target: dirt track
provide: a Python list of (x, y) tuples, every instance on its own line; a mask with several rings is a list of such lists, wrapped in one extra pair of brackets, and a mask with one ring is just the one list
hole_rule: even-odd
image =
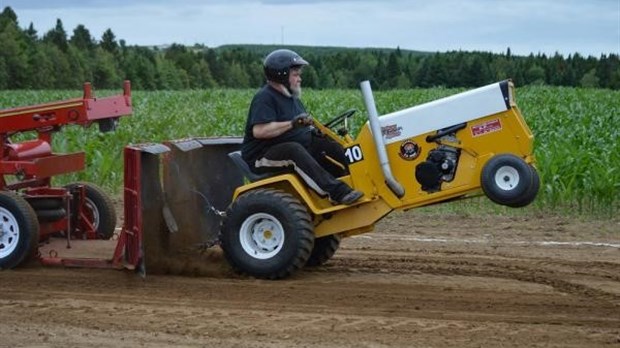
[[(583, 222), (554, 217), (443, 216), (412, 212), (393, 214), (380, 223), (374, 232), (345, 240), (334, 258), (324, 267), (301, 272), (292, 279), (281, 281), (263, 281), (232, 275), (217, 248), (208, 257), (212, 263), (208, 277), (149, 275), (145, 280), (127, 271), (45, 268), (35, 265), (0, 273), (0, 347), (136, 347), (199, 346), (222, 347), (594, 347), (620, 347), (620, 220)], [(74, 245), (73, 250), (89, 251), (111, 256), (111, 244)]]

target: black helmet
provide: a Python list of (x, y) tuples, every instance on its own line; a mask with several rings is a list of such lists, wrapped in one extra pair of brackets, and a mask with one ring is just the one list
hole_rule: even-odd
[(283, 84), (287, 87), (290, 69), (296, 67), (307, 65), (310, 64), (294, 51), (286, 49), (279, 49), (270, 53), (265, 59), (263, 64), (265, 76), (268, 80)]

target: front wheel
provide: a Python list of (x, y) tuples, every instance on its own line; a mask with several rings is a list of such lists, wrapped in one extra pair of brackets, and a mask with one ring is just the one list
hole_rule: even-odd
[(242, 194), (227, 210), (220, 236), (221, 246), (228, 261), (236, 271), (258, 278), (269, 279), (279, 279), (288, 277), (305, 265), (310, 255), (314, 242), (311, 219), (306, 209), (297, 198), (285, 192), (272, 189), (261, 189)]
[(35, 254), (39, 236), (39, 226), (36, 214), (25, 199), (11, 192), (0, 192), (0, 269), (10, 269), (19, 265)]
[(503, 154), (495, 156), (488, 161), (483, 168), (481, 175), (481, 185), (484, 192), (489, 199), (496, 203), (512, 207), (522, 207), (532, 202), (536, 196), (539, 188), (539, 178), (534, 168), (532, 167), (521, 158), (510, 154)]

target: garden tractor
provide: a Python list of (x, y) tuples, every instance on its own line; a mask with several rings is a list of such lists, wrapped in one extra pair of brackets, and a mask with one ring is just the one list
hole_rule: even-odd
[[(533, 136), (516, 104), (513, 82), (507, 80), (384, 115), (379, 117), (368, 80), (361, 83), (361, 91), (369, 118), (354, 139), (346, 127), (357, 110), (350, 109), (324, 124), (315, 121), (313, 130), (342, 144), (349, 164), (349, 174), (340, 178), (354, 189), (364, 193), (363, 198), (351, 205), (336, 205), (310, 188), (294, 173), (255, 174), (240, 157), (241, 137), (190, 138), (158, 143), (127, 145), (124, 150), (124, 222), (111, 260), (74, 259), (52, 255), (40, 258), (43, 264), (134, 269), (142, 273), (201, 274), (208, 260), (209, 247), (218, 245), (232, 268), (239, 273), (262, 279), (281, 279), (291, 276), (304, 267), (320, 266), (332, 258), (344, 238), (372, 231), (376, 223), (392, 211), (409, 209), (484, 195), (496, 203), (511, 207), (523, 207), (535, 200), (540, 184), (533, 153)], [(44, 185), (29, 186), (19, 194), (10, 191), (21, 187), (5, 184), (0, 203), (0, 260), (2, 269), (15, 266), (37, 239), (30, 234), (15, 233), (23, 230), (68, 231), (73, 234), (75, 208), (66, 202), (88, 202), (88, 188), (78, 184), (77, 195), (66, 189), (58, 191)], [(51, 193), (56, 199), (60, 197), (66, 213), (61, 219), (62, 228), (46, 228), (33, 207), (51, 203), (48, 197)], [(11, 148), (7, 147), (5, 130), (2, 169), (14, 167), (6, 164)], [(125, 92), (125, 106), (113, 114), (112, 120), (130, 110), (129, 96)], [(88, 207), (98, 206), (92, 197), (91, 204), (77, 204), (88, 218)], [(40, 178), (30, 171), (25, 177), (34, 182)], [(94, 235), (89, 223), (83, 223), (87, 235)], [(6, 112), (0, 118), (4, 128)]]
[(116, 213), (111, 198), (98, 186), (85, 182), (74, 182), (61, 187), (52, 186), (52, 177), (85, 169), (85, 153), (79, 152), (62, 154), (52, 152), (52, 136), (65, 126), (76, 125), (87, 127), (96, 123), (102, 132), (114, 131), (120, 117), (128, 115), (132, 112), (130, 85), (126, 80), (122, 95), (100, 98), (96, 98), (89, 83), (84, 84), (83, 97), (38, 105), (0, 110), (0, 269), (12, 268), (26, 261), (37, 253), (39, 243), (53, 236), (62, 236), (68, 240), (75, 239), (111, 239), (116, 229)]
[(351, 205), (335, 205), (326, 197), (321, 197), (294, 174), (288, 173), (265, 177), (251, 173), (236, 151), (230, 154), (250, 182), (235, 189), (233, 199), (224, 216), (219, 239), (226, 258), (236, 271), (258, 278), (273, 279), (286, 278), (302, 268), (321, 265), (333, 256), (343, 238), (371, 231), (376, 223), (392, 211), (415, 208), (484, 194), (495, 203), (511, 207), (522, 207), (534, 201), (540, 185), (533, 153), (533, 136), (516, 104), (513, 82), (507, 80), (378, 117), (369, 81), (362, 82), (361, 89), (369, 119), (354, 140), (346, 130), (347, 119), (354, 115), (355, 110), (348, 110), (325, 124), (315, 122), (316, 131), (337, 141), (344, 147), (351, 174), (339, 179), (365, 194), (362, 199)]

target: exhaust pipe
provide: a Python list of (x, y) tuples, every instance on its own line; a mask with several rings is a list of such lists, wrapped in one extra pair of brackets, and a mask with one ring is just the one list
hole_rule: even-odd
[(391, 170), (379, 121), (379, 118), (371, 88), (370, 83), (367, 79), (366, 81), (362, 81), (360, 85), (365, 105), (369, 115), (369, 120), (373, 137), (379, 158), (382, 170), (386, 183), (391, 190), (398, 198), (402, 198), (406, 192), (403, 187), (393, 176)]

